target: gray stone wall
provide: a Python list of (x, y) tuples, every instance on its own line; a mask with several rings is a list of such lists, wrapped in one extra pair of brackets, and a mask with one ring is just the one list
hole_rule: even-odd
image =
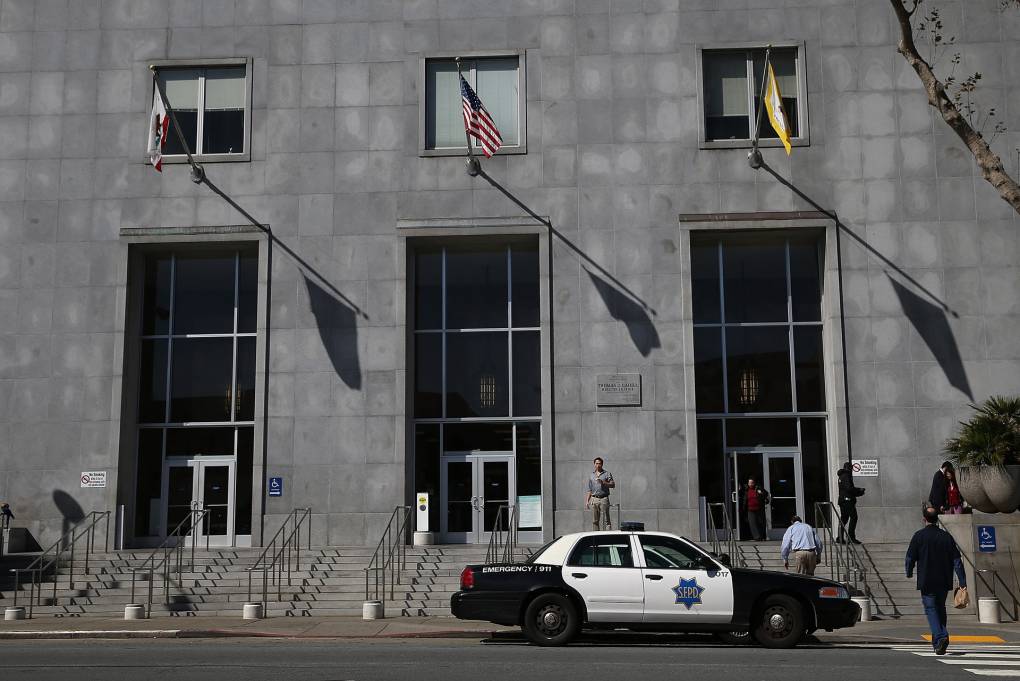
[[(770, 164), (842, 219), (869, 247), (843, 242), (851, 435), (856, 458), (880, 458), (882, 477), (869, 480), (861, 508), (863, 537), (904, 537), (940, 457), (939, 444), (973, 400), (1020, 387), (1018, 219), (976, 173), (971, 159), (927, 106), (915, 77), (895, 51), (892, 13), (884, 0), (711, 0), (418, 0), (4, 0), (0, 5), (0, 494), (38, 537), (54, 537), (68, 513), (54, 494), (65, 493), (83, 510), (114, 507), (118, 462), (135, 454), (120, 432), (127, 254), (121, 228), (238, 225), (245, 219), (174, 165), (160, 175), (144, 164), (144, 141), (151, 95), (149, 60), (253, 57), (251, 162), (209, 164), (209, 176), (305, 261), (300, 265), (278, 248), (273, 253), (268, 404), (262, 405), (269, 453), (265, 472), (286, 477), (286, 497), (266, 501), (267, 527), (296, 504), (313, 506), (319, 542), (372, 542), (394, 505), (405, 501), (405, 407), (404, 250), (397, 220), (515, 218), (522, 211), (483, 179), (465, 176), (461, 159), (418, 157), (419, 58), (435, 52), (527, 49), (528, 153), (485, 161), (487, 174), (556, 227), (550, 280), (555, 432), (551, 433), (557, 533), (582, 528), (580, 483), (593, 455), (600, 453), (620, 481), (619, 500), (650, 526), (690, 531), (697, 492), (682, 291), (685, 281), (678, 214), (801, 210), (809, 207), (768, 176), (747, 167), (745, 150), (699, 150), (696, 46), (733, 42), (794, 40), (804, 42), (812, 141), (788, 158), (778, 149), (764, 151)], [(995, 0), (942, 2), (947, 31), (958, 36), (965, 72), (982, 71), (982, 95), (1020, 132), (1020, 17), (998, 12)], [(641, 408), (595, 409), (594, 375), (638, 371), (645, 385)], [(108, 490), (80, 490), (77, 475), (91, 468), (111, 471)], [(995, 149), (1013, 159), (1020, 135), (1013, 131), (996, 139)]]

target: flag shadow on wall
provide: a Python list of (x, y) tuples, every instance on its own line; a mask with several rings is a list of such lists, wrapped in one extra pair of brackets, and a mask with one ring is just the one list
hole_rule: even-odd
[(306, 276), (302, 274), (308, 294), (311, 310), (315, 319), (320, 338), (332, 365), (340, 379), (351, 389), (360, 390), (362, 386), (362, 373), (360, 367), (356, 318), (356, 311)]
[(950, 384), (968, 396), (973, 401), (973, 394), (953, 332), (949, 325), (945, 311), (918, 296), (891, 277), (889, 278), (905, 314), (944, 372)]
[(629, 297), (595, 274), (588, 269), (584, 268), (611, 315), (616, 320), (624, 323), (635, 346), (642, 356), (646, 357), (655, 349), (661, 347), (661, 341), (657, 331), (651, 319), (642, 307)]

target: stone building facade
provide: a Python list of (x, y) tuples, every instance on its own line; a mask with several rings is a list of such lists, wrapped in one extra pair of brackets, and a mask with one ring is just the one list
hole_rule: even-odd
[[(195, 503), (210, 511), (203, 528), (225, 544), (256, 544), (294, 507), (310, 507), (316, 543), (374, 544), (394, 508), (430, 492), (432, 528), (447, 541), (483, 541), (499, 504), (516, 505), (529, 542), (584, 528), (583, 492), (593, 456), (602, 456), (618, 482), (612, 498), (623, 518), (697, 536), (704, 518), (699, 499), (732, 505), (743, 477), (755, 476), (773, 488), (775, 527), (833, 497), (835, 468), (850, 458), (877, 464), (878, 476), (859, 478), (862, 538), (899, 540), (912, 528), (945, 439), (975, 400), (1020, 389), (1018, 218), (978, 175), (971, 157), (928, 106), (915, 76), (896, 52), (894, 17), (885, 0), (403, 0), (1, 0), (0, 5), (0, 496), (40, 542), (50, 541), (89, 511), (123, 508), (125, 544), (152, 545)], [(1020, 131), (1020, 19), (991, 0), (942, 2), (947, 33), (957, 36), (963, 71), (983, 73), (979, 94)], [(773, 138), (763, 140), (764, 160), (817, 207), (747, 161), (764, 50), (768, 44), (796, 134), (789, 157)], [(175, 147), (157, 174), (145, 155), (154, 80), (154, 66), (211, 181), (235, 203), (194, 182)], [(472, 176), (466, 172), (454, 56), (500, 124), (506, 146)], [(1010, 131), (994, 141), (1013, 171), (1020, 135)], [(83, 487), (82, 473), (106, 471), (106, 487)]]

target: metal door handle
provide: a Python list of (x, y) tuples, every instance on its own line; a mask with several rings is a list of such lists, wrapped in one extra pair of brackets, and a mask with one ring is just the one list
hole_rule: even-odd
[(585, 573), (572, 573), (572, 577), (579, 578), (577, 579), (582, 579), (587, 578), (588, 575)]
[(658, 581), (663, 579), (663, 575), (651, 574), (646, 574), (644, 578), (655, 581)]
[(737, 493), (738, 492), (735, 491), (731, 492), (731, 501), (735, 503), (737, 502)]

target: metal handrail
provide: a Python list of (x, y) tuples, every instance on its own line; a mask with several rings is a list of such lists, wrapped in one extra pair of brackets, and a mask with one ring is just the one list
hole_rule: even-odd
[[(823, 502), (815, 502), (815, 528), (822, 531), (825, 537), (822, 558), (829, 565), (830, 578), (853, 588), (856, 593), (868, 594), (867, 570), (853, 543), (849, 539), (849, 533), (843, 520), (835, 506), (830, 500)], [(837, 542), (834, 527), (842, 529), (842, 535), (847, 538), (846, 543)]]
[[(513, 563), (516, 552), (518, 539), (518, 505), (500, 505), (497, 511), (490, 534), (485, 560), (485, 564), (502, 563)], [(503, 529), (505, 515), (506, 529)]]
[[(156, 570), (162, 567), (164, 601), (166, 605), (170, 605), (171, 567), (176, 562), (176, 571), (178, 582), (182, 572), (185, 541), (190, 537), (191, 557), (190, 569), (194, 570), (195, 562), (195, 540), (194, 531), (206, 518), (210, 513), (209, 509), (190, 509), (188, 513), (157, 547), (155, 547), (148, 557), (140, 562), (138, 566), (132, 569), (131, 596), (131, 603), (135, 604), (136, 582), (138, 572), (148, 572), (148, 592), (145, 614), (146, 618), (150, 617), (153, 597), (153, 584)], [(209, 533), (204, 533), (207, 552), (209, 548)], [(163, 557), (157, 561), (156, 556), (162, 551)]]
[[(399, 578), (399, 572), (403, 570), (406, 564), (406, 556), (407, 534), (409, 529), (411, 506), (397, 506), (391, 515), (368, 565), (365, 569), (365, 601), (374, 600), (386, 603), (386, 584), (387, 570), (389, 570), (389, 599), (394, 600), (395, 586)], [(374, 593), (370, 588), (370, 573), (374, 575)]]
[[(286, 569), (287, 586), (291, 586), (292, 569), (300, 570), (301, 534), (302, 527), (307, 520), (306, 550), (311, 551), (311, 508), (294, 508), (288, 515), (263, 550), (254, 564), (246, 569), (248, 576), (248, 587), (247, 602), (252, 604), (252, 573), (258, 571), (262, 571), (262, 597), (260, 601), (265, 616), (268, 604), (268, 589), (270, 573), (272, 576), (273, 584), (277, 586), (277, 601), (282, 601), (282, 586), (284, 569)], [(291, 530), (287, 531), (289, 523)]]
[(89, 558), (95, 547), (95, 528), (99, 521), (105, 518), (104, 553), (108, 548), (110, 511), (91, 511), (83, 518), (82, 522), (66, 531), (50, 546), (24, 568), (15, 568), (10, 570), (15, 576), (13, 607), (17, 607), (18, 594), (21, 581), (21, 573), (29, 573), (31, 581), (30, 586), (28, 618), (32, 618), (35, 604), (42, 605), (42, 578), (48, 571), (53, 570), (53, 605), (57, 602), (58, 572), (61, 558), (64, 553), (70, 552), (70, 568), (68, 578), (68, 589), (74, 589), (74, 577), (75, 547), (84, 536), (85, 540), (84, 574), (89, 574)]
[[(706, 503), (706, 510), (707, 522), (711, 527), (709, 534), (716, 538), (713, 542), (713, 552), (718, 555), (724, 551), (729, 557), (731, 564), (736, 567), (747, 567), (742, 553), (739, 549), (735, 529), (729, 511), (729, 504), (722, 502)], [(718, 538), (718, 528), (715, 523), (713, 508), (720, 508), (723, 524), (723, 530), (724, 539), (721, 543)]]

